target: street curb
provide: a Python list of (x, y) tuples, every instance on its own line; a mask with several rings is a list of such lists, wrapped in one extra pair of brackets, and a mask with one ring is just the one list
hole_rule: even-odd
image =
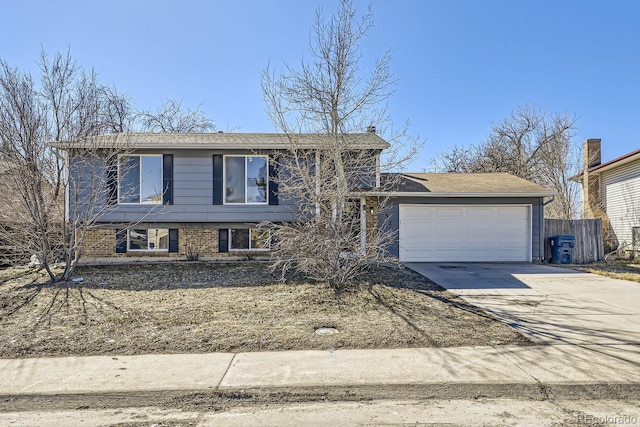
[(40, 410), (81, 409), (100, 409), (153, 406), (200, 409), (222, 409), (231, 407), (267, 404), (313, 402), (385, 400), (391, 399), (414, 400), (443, 399), (447, 400), (504, 399), (541, 401), (548, 400), (563, 400), (640, 399), (640, 383), (615, 383), (499, 384), (465, 383), (431, 383), (427, 384), (392, 384), (344, 386), (259, 387), (177, 390), (85, 393), (0, 395), (0, 412), (14, 412)]

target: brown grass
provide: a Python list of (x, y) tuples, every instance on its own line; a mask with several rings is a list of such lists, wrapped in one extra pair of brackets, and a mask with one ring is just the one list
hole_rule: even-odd
[(575, 265), (570, 268), (578, 270), (601, 275), (612, 278), (640, 282), (640, 264), (637, 264), (638, 261), (629, 262), (631, 261), (617, 260), (613, 262), (600, 262), (581, 265)]
[[(0, 275), (0, 357), (28, 357), (62, 355), (120, 354), (320, 349), (426, 347), (508, 344), (530, 344), (527, 340), (509, 328), (414, 272), (385, 267), (376, 267), (351, 291), (337, 295), (325, 284), (292, 279), (287, 283), (278, 283), (260, 263), (218, 264), (175, 264), (86, 267), (77, 272), (85, 279), (79, 284), (46, 286), (31, 272), (13, 281)], [(340, 331), (334, 335), (317, 335), (314, 330), (320, 327), (334, 327)]]

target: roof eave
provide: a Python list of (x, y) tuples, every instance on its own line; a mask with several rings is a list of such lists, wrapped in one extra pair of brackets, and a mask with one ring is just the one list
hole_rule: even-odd
[(568, 178), (570, 181), (582, 184), (583, 180), (584, 173), (582, 172), (580, 173), (575, 175)]
[[(212, 144), (194, 143), (156, 144), (139, 144), (131, 143), (126, 145), (126, 148), (134, 150), (181, 150), (186, 149), (190, 150), (194, 149), (201, 150), (231, 149), (252, 150), (279, 150), (292, 148), (290, 144), (271, 144), (259, 145), (231, 143)], [(110, 148), (114, 148), (114, 144), (96, 145), (89, 145), (85, 147), (81, 145), (77, 145), (61, 142), (54, 142), (49, 144), (52, 147), (67, 150), (71, 149), (94, 148), (101, 149)], [(378, 150), (383, 150), (389, 147), (389, 145), (378, 144), (372, 145), (348, 147), (352, 148)], [(296, 149), (312, 149), (323, 148), (313, 144), (297, 144)]]
[(481, 193), (477, 192), (473, 193), (467, 192), (394, 192), (375, 191), (366, 193), (367, 195), (371, 195), (391, 197), (408, 197), (451, 198), (471, 198), (510, 197), (514, 198), (537, 197), (545, 197), (557, 195), (557, 192), (548, 191), (534, 192), (504, 192), (500, 193), (492, 192), (487, 192)]

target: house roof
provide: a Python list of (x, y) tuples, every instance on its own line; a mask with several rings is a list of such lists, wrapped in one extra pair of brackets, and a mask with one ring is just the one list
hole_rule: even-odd
[[(397, 196), (422, 197), (538, 197), (550, 196), (556, 193), (540, 185), (507, 173), (402, 173), (398, 183), (392, 193)], [(389, 180), (391, 174), (386, 174)], [(393, 174), (396, 178), (398, 174)]]
[[(87, 147), (98, 148), (112, 148), (121, 145), (129, 148), (142, 149), (281, 149), (289, 149), (292, 143), (301, 148), (313, 148), (325, 144), (331, 140), (331, 135), (313, 134), (299, 134), (253, 133), (139, 133), (125, 132), (116, 134), (102, 135), (78, 142), (74, 141), (57, 141), (50, 144), (54, 147), (66, 149)], [(356, 134), (346, 134), (342, 136), (355, 148), (385, 149), (389, 147), (388, 143), (373, 132)]]

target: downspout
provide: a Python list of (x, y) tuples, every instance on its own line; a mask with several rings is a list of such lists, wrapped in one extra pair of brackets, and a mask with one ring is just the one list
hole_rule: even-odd
[(361, 251), (364, 256), (366, 253), (366, 198), (361, 196), (360, 201), (360, 241)]
[(545, 246), (546, 248), (545, 241), (546, 231), (544, 225), (545, 225), (544, 216), (544, 206), (545, 206), (551, 203), (555, 200), (555, 195), (551, 195), (549, 200), (546, 200), (548, 201), (542, 203), (543, 208), (542, 211), (541, 225), (542, 229), (542, 237), (540, 244), (541, 258), (543, 262), (547, 262), (545, 251)]

